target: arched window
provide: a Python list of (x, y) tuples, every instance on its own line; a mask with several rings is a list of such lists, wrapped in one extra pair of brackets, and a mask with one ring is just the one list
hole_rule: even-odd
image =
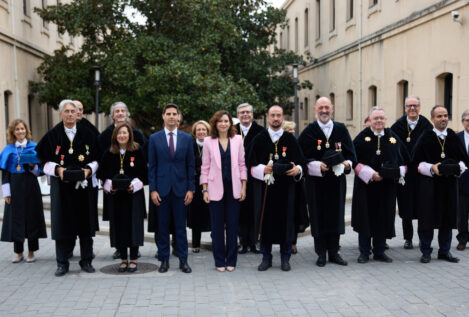
[(309, 43), (309, 14), (308, 9), (306, 9), (304, 15), (304, 46), (307, 47), (308, 47)]
[(353, 90), (348, 89), (346, 95), (346, 120), (353, 120)]
[(373, 107), (377, 106), (377, 88), (375, 85), (371, 85), (368, 90), (369, 92), (369, 109), (373, 108)]
[(402, 110), (402, 113), (398, 113), (398, 115), (404, 114), (405, 112), (405, 99), (408, 95), (408, 81), (404, 80), (402, 80), (398, 82), (397, 87), (397, 103), (396, 108)]

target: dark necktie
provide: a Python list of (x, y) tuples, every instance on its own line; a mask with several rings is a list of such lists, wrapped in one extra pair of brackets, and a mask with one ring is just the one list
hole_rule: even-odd
[(173, 132), (170, 132), (169, 135), (170, 135), (169, 142), (169, 147), (170, 153), (172, 158), (174, 158), (175, 151), (174, 147)]

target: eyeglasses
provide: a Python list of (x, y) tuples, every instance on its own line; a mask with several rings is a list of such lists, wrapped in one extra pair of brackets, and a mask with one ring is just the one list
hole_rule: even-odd
[(469, 123), (469, 119), (463, 119), (462, 121), (466, 123)]
[(405, 105), (406, 108), (417, 108), (421, 106), (417, 104), (411, 104), (409, 105)]
[(241, 112), (237, 112), (242, 115), (247, 114), (253, 113), (250, 111), (239, 111)]

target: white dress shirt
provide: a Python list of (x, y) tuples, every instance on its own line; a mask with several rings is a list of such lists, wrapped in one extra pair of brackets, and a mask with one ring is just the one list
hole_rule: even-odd
[(174, 151), (176, 152), (177, 144), (177, 128), (176, 128), (172, 131), (168, 130), (166, 127), (164, 128), (165, 132), (168, 146), (169, 148), (170, 141), (170, 137), (169, 133), (172, 132), (173, 134)]
[(407, 122), (411, 130), (414, 130), (416, 126), (418, 123), (419, 117), (416, 119), (418, 120), (412, 121), (407, 117)]
[(469, 145), (469, 134), (465, 129), (464, 131), (464, 134), (465, 146), (467, 152)]
[(371, 129), (375, 136), (382, 136), (380, 137), (384, 136), (384, 130), (380, 132), (377, 132), (372, 129)]
[(28, 141), (26, 140), (28, 139), (24, 139), (21, 143), (17, 141), (15, 143), (15, 147), (20, 147), (24, 148), (27, 144)]
[(273, 143), (277, 142), (283, 134), (284, 132), (285, 131), (281, 128), (277, 131), (272, 130), (269, 126), (268, 130), (269, 134)]
[(73, 143), (73, 140), (77, 130), (75, 125), (74, 127), (70, 129), (64, 126), (65, 132), (67, 136), (71, 143), (72, 141)]
[(439, 138), (444, 139), (445, 139), (445, 138), (447, 135), (447, 129), (446, 129), (443, 131), (441, 131), (435, 128), (433, 128), (433, 130), (437, 135)]
[(240, 124), (241, 129), (243, 136), (246, 136), (248, 134), (250, 127), (251, 129), (252, 123), (247, 127), (243, 126), (245, 125)]
[(332, 120), (330, 120), (325, 124), (318, 120), (318, 122), (317, 120), (319, 126), (322, 130), (324, 134), (327, 138), (329, 138), (332, 132), (333, 128), (333, 124)]

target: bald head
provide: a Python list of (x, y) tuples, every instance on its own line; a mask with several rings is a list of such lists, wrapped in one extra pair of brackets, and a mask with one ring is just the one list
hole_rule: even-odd
[(282, 126), (283, 121), (284, 119), (283, 110), (280, 106), (276, 105), (270, 107), (267, 113), (267, 120), (271, 129), (275, 131), (279, 130)]
[(83, 116), (83, 104), (78, 100), (74, 100), (74, 102), (77, 106), (78, 107), (77, 116), (77, 120), (80, 121), (82, 120)]
[(331, 101), (329, 98), (325, 97), (320, 97), (316, 102), (314, 109), (317, 118), (320, 122), (324, 124), (328, 123), (331, 119), (332, 115), (334, 111), (334, 105), (332, 105)]

